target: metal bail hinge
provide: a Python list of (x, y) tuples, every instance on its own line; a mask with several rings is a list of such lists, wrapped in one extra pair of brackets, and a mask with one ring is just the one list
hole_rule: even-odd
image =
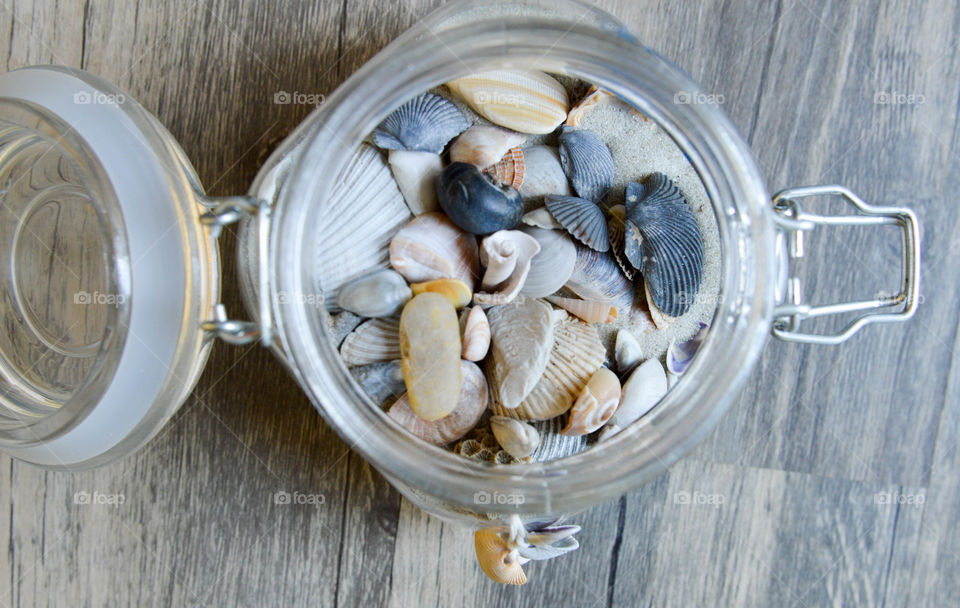
[[(869, 205), (843, 186), (814, 186), (783, 190), (773, 197), (776, 223), (787, 239), (789, 259), (804, 257), (804, 233), (820, 226), (866, 226), (897, 225), (901, 227), (902, 246), (901, 287), (899, 293), (892, 296), (820, 306), (813, 306), (803, 303), (800, 279), (791, 275), (787, 282), (784, 301), (777, 305), (774, 314), (773, 334), (780, 339), (793, 342), (833, 345), (843, 343), (867, 324), (905, 321), (912, 317), (917, 308), (920, 285), (920, 241), (918, 220), (911, 209), (900, 207), (881, 207)], [(803, 211), (798, 201), (804, 197), (839, 195), (852, 205), (858, 213), (854, 215), (827, 216), (812, 214)], [(798, 331), (802, 321), (809, 318), (846, 313), (860, 313), (857, 318), (836, 334), (812, 334)]]
[(244, 196), (215, 197), (207, 197), (201, 202), (211, 210), (199, 216), (200, 223), (209, 227), (212, 238), (219, 238), (223, 227), (251, 216), (255, 217), (257, 222), (258, 254), (259, 258), (258, 267), (258, 312), (259, 322), (228, 319), (223, 303), (216, 304), (215, 318), (201, 323), (201, 329), (231, 344), (242, 345), (258, 340), (265, 346), (270, 346), (272, 342), (272, 310), (269, 297), (269, 265), (268, 261), (271, 208), (267, 201)]

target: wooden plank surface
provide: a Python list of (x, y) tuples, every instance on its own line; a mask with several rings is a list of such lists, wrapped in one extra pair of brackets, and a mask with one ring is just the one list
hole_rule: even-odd
[[(488, 582), (473, 562), (470, 531), (433, 520), (407, 503), (325, 425), (297, 386), (266, 351), (218, 344), (195, 392), (167, 428), (141, 452), (121, 462), (81, 475), (46, 472), (0, 456), (0, 605), (368, 605), (417, 606), (561, 605), (688, 606), (954, 605), (960, 601), (960, 536), (955, 527), (960, 514), (960, 385), (956, 352), (960, 269), (960, 215), (953, 200), (960, 184), (957, 111), (960, 82), (960, 7), (948, 0), (818, 2), (813, 0), (670, 2), (607, 0), (600, 3), (714, 93), (750, 143), (770, 188), (832, 182), (848, 185), (871, 203), (914, 206), (924, 223), (924, 299), (916, 319), (907, 325), (871, 329), (836, 349), (770, 343), (741, 398), (701, 446), (657, 481), (618, 500), (577, 515), (583, 548), (567, 557), (526, 568), (531, 582), (521, 590)], [(327, 94), (380, 48), (438, 4), (433, 0), (293, 3), (90, 0), (86, 3), (33, 0), (0, 5), (0, 41), (8, 69), (48, 62), (87, 68), (124, 88), (159, 117), (183, 145), (211, 194), (244, 192), (269, 150), (312, 109), (272, 103), (277, 91)], [(898, 254), (885, 233), (853, 231), (814, 235), (805, 266), (807, 294), (823, 302), (890, 289)], [(76, 492), (124, 495), (122, 506), (75, 505)], [(227, 281), (224, 298), (230, 310), (241, 310), (237, 289)], [(226, 269), (233, 268), (231, 236), (223, 244)], [(306, 503), (285, 505), (282, 497), (296, 492)]]

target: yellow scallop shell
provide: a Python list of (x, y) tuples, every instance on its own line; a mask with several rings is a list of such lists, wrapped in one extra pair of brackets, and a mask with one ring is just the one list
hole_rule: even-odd
[(503, 531), (502, 527), (481, 528), (475, 532), (475, 546), (477, 559), (482, 570), (489, 578), (499, 583), (515, 585), (522, 585), (526, 583), (526, 576), (521, 566), (511, 554), (506, 542), (499, 534)]

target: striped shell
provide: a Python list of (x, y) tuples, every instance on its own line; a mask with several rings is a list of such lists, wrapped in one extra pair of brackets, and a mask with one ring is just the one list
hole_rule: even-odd
[(545, 199), (545, 206), (557, 221), (573, 236), (579, 241), (596, 251), (603, 252), (608, 251), (610, 247), (607, 230), (607, 221), (601, 208), (589, 200), (582, 198), (567, 196), (548, 195)]
[(361, 145), (349, 160), (337, 178), (329, 196), (321, 205), (323, 221), (310, 229), (315, 252), (314, 269), (317, 287), (324, 296), (325, 305), (330, 312), (340, 312), (336, 302), (341, 287), (351, 280), (368, 274), (374, 270), (387, 267), (388, 248), (392, 238), (411, 216), (402, 196), (381, 154), (373, 146)]
[(524, 199), (537, 200), (547, 195), (572, 195), (569, 183), (560, 163), (559, 153), (555, 147), (543, 145), (537, 145), (524, 148), (524, 162), (525, 168), (524, 181), (519, 188), (519, 192)]
[(519, 560), (521, 559), (518, 553), (511, 551), (502, 535), (503, 526), (478, 529), (475, 533), (475, 549), (478, 562), (484, 573), (491, 579), (498, 583), (516, 585), (524, 585), (527, 580)]
[(575, 191), (579, 197), (595, 202), (600, 202), (613, 185), (615, 174), (614, 162), (609, 148), (599, 135), (592, 131), (563, 126), (559, 138), (559, 151), (561, 164)]
[[(479, 260), (476, 237), (464, 232), (441, 212), (419, 215), (396, 233), (389, 245), (390, 264), (410, 282), (421, 282), (444, 278), (460, 279), (472, 289), (479, 272)], [(350, 257), (343, 257), (341, 265)]]
[(386, 150), (408, 150), (440, 154), (447, 143), (467, 128), (471, 124), (451, 101), (432, 93), (424, 93), (406, 102), (389, 115), (373, 132), (374, 143), (380, 148)]
[(587, 435), (571, 436), (562, 434), (564, 423), (561, 416), (547, 421), (533, 423), (540, 435), (540, 443), (537, 448), (530, 456), (530, 460), (534, 462), (547, 462), (574, 455), (587, 449)]
[(546, 300), (570, 313), (585, 322), (590, 323), (609, 323), (615, 321), (618, 317), (618, 309), (609, 302), (570, 298), (559, 296), (548, 296)]
[(498, 161), (484, 171), (500, 184), (510, 186), (514, 188), (520, 188), (523, 182), (525, 174), (525, 164), (523, 150), (517, 146), (507, 151), (505, 155)]
[(641, 184), (634, 182), (627, 185), (626, 198), (627, 233), (625, 243), (625, 253), (630, 262), (642, 274), (653, 305), (664, 315), (674, 317), (684, 314), (694, 302), (702, 277), (704, 251), (700, 228), (692, 210), (677, 186), (663, 173), (654, 173)]
[(491, 308), (487, 313), (491, 331), (491, 355), (487, 361), (487, 369), (491, 383), (491, 389), (498, 403), (505, 408), (516, 408), (535, 387), (547, 366), (551, 355), (551, 346), (554, 342), (554, 319), (550, 305), (531, 298), (522, 298), (508, 304)]
[(618, 265), (629, 280), (634, 280), (636, 273), (636, 269), (631, 265), (624, 252), (626, 228), (625, 223), (626, 220), (625, 215), (626, 211), (624, 205), (615, 205), (608, 210), (609, 216), (607, 224), (608, 228), (608, 237), (610, 245), (610, 249)]
[(360, 325), (345, 338), (340, 348), (340, 354), (344, 362), (349, 366), (363, 365), (385, 361), (400, 359), (399, 320), (395, 318), (379, 318), (366, 321)]
[(619, 404), (621, 393), (621, 384), (616, 374), (602, 366), (590, 379), (578, 397), (571, 409), (570, 414), (566, 427), (561, 431), (565, 435), (586, 435), (599, 429), (612, 417)]
[(513, 131), (490, 125), (474, 125), (462, 133), (450, 146), (450, 162), (462, 162), (472, 164), (482, 169), (492, 166), (500, 160), (510, 150), (526, 142), (527, 136)]
[(531, 266), (520, 293), (530, 297), (543, 297), (553, 294), (565, 284), (572, 274), (577, 260), (577, 248), (573, 241), (567, 233), (563, 231), (545, 229), (528, 226), (523, 226), (521, 231), (535, 238), (540, 245), (540, 252), (531, 259)]
[(458, 97), (483, 117), (498, 125), (523, 133), (544, 134), (552, 132), (566, 119), (569, 103), (565, 88), (548, 74), (533, 70), (494, 70), (471, 75), (448, 82), (446, 86)]
[(602, 301), (611, 301), (626, 317), (626, 312), (632, 310), (634, 299), (634, 284), (626, 278), (610, 255), (598, 252), (585, 247), (578, 247), (577, 260), (574, 271), (566, 285), (571, 290), (583, 299)]
[(462, 350), (461, 355), (463, 359), (476, 362), (482, 360), (489, 350), (491, 339), (490, 326), (485, 312), (480, 306), (474, 306), (467, 313), (461, 315), (463, 327), (462, 332)]

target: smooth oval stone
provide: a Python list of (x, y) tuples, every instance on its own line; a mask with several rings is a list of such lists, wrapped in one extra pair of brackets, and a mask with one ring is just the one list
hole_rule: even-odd
[(441, 207), (454, 223), (462, 229), (473, 234), (484, 235), (513, 228), (519, 223), (524, 211), (523, 199), (517, 191), (509, 186), (498, 186), (477, 167), (469, 163), (455, 162), (445, 167), (437, 181), (437, 196)]
[(428, 421), (439, 420), (454, 410), (459, 400), (461, 385), (460, 354), (461, 350), (459, 322), (453, 305), (445, 296), (427, 291), (412, 298), (404, 308), (400, 320), (400, 344), (403, 373), (411, 408), (417, 416)]
[(364, 317), (386, 317), (395, 314), (412, 297), (412, 293), (405, 280), (398, 272), (388, 269), (383, 269), (351, 281), (342, 288), (337, 301), (339, 306), (343, 309)]

